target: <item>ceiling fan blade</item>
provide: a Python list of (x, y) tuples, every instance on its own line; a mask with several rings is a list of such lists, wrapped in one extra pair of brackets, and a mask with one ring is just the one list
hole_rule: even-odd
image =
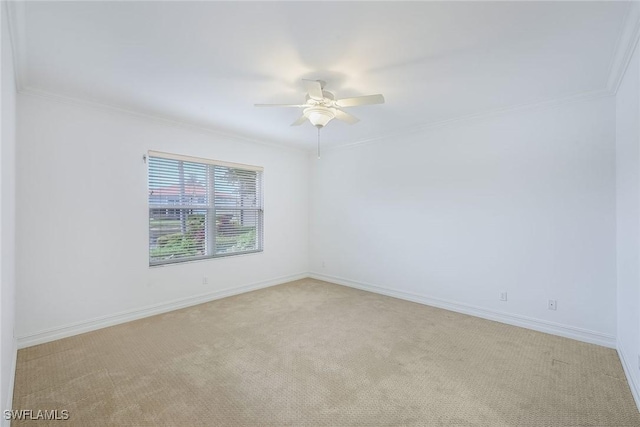
[(303, 114), (295, 121), (290, 125), (293, 126), (298, 126), (305, 122), (307, 119), (307, 117)]
[(293, 104), (254, 104), (255, 107), (296, 107), (300, 108), (305, 107), (305, 105)]
[(336, 109), (335, 114), (335, 118), (339, 120), (343, 121), (349, 124), (354, 124), (358, 122), (359, 120), (358, 118), (348, 113), (338, 109)]
[(340, 99), (336, 101), (336, 105), (340, 107), (349, 107), (356, 106), (377, 104), (381, 104), (385, 102), (383, 95), (379, 94), (374, 94), (376, 95), (371, 95)]
[(305, 85), (307, 91), (309, 95), (313, 99), (317, 100), (321, 100), (325, 97), (322, 92), (322, 86), (321, 82), (316, 80), (302, 79)]

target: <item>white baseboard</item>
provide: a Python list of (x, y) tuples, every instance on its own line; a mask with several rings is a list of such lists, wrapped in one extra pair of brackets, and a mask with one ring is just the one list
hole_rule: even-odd
[(32, 334), (17, 337), (17, 345), (19, 349), (56, 340), (107, 327), (179, 309), (204, 303), (218, 299), (239, 294), (309, 277), (307, 272), (275, 278), (246, 285), (207, 293), (141, 308), (100, 317), (63, 326), (45, 330)]
[[(11, 366), (10, 375), (8, 386), (8, 391), (7, 400), (3, 409), (3, 411), (12, 409), (13, 399), (13, 395), (17, 362), (17, 341), (14, 339), (12, 343), (13, 348), (12, 353), (13, 353)], [(10, 427), (12, 421), (4, 419), (4, 411), (2, 414), (2, 427)]]
[(600, 345), (611, 348), (616, 348), (615, 337), (597, 332), (513, 314), (505, 313), (452, 301), (390, 289), (375, 285), (312, 272), (280, 277), (238, 287), (211, 292), (138, 309), (114, 314), (46, 330), (32, 334), (17, 337), (17, 348), (23, 348), (143, 318), (199, 304), (218, 299), (309, 277), (320, 280), (436, 307), (530, 329)]
[(637, 383), (636, 378), (631, 372), (635, 372), (636, 366), (634, 362), (635, 358), (625, 356), (624, 348), (618, 341), (617, 350), (618, 354), (622, 364), (626, 378), (630, 388), (637, 407), (640, 412), (640, 384)]
[(390, 289), (375, 285), (312, 272), (308, 274), (312, 278), (354, 288), (397, 298), (461, 313), (538, 331), (616, 349), (616, 341), (614, 336), (593, 331), (513, 314), (505, 313), (452, 301)]

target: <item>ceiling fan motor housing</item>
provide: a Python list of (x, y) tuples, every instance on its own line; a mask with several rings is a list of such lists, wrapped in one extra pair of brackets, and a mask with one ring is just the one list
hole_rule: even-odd
[(312, 104), (327, 105), (331, 105), (335, 99), (335, 95), (331, 92), (322, 90), (323, 98), (323, 99), (314, 98), (312, 97), (308, 94), (306, 95), (306, 99), (307, 103)]

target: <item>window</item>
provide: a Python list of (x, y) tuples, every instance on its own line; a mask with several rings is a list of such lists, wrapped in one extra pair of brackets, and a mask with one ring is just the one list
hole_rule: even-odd
[(149, 198), (149, 265), (156, 265), (262, 251), (263, 241), (262, 168), (149, 151), (148, 164)]

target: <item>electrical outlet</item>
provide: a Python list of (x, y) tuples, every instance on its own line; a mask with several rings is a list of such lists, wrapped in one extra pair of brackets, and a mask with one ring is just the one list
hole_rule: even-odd
[(552, 299), (548, 300), (548, 309), (551, 310), (557, 310), (557, 300), (550, 300)]
[(208, 283), (208, 277), (204, 276), (202, 279), (202, 283), (203, 285), (207, 285)]
[(500, 301), (507, 301), (507, 292), (500, 292), (499, 297)]
[(322, 268), (326, 268), (326, 264), (323, 260), (322, 264)]

